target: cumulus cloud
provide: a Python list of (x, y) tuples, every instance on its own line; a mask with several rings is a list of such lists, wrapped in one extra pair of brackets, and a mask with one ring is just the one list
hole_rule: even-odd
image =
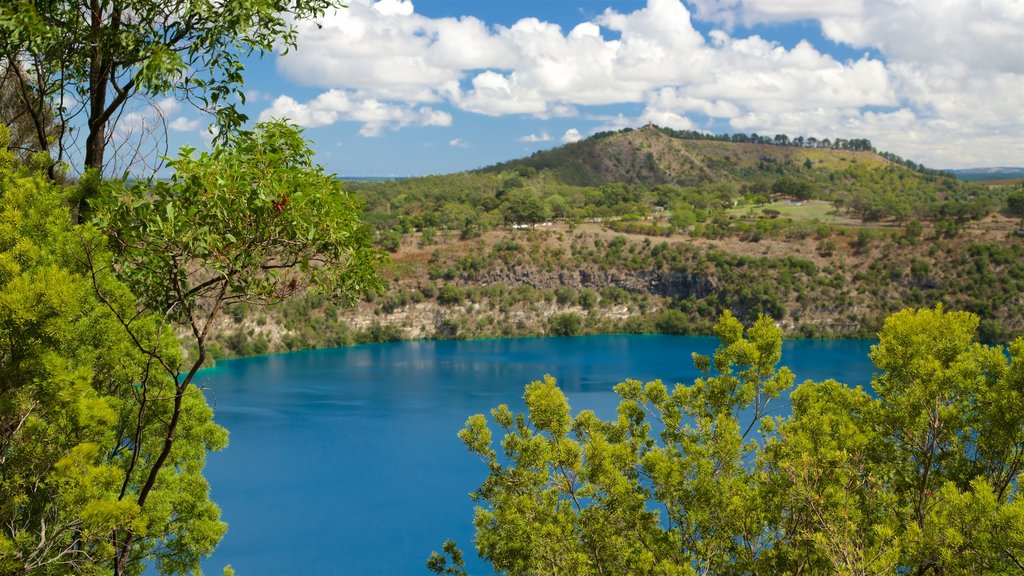
[(519, 138), (516, 140), (520, 142), (531, 143), (549, 142), (552, 138), (551, 136), (547, 131), (543, 131), (539, 134), (530, 134)]
[[(976, 139), (994, 163), (1021, 163), (1024, 138), (1024, 61), (1018, 48), (1024, 43), (1024, 5), (1016, 0), (692, 0), (688, 7), (680, 0), (650, 0), (634, 11), (607, 10), (568, 29), (536, 18), (524, 18), (509, 26), (490, 25), (474, 17), (430, 18), (416, 13), (411, 0), (353, 0), (349, 8), (328, 14), (319, 29), (313, 23), (299, 23), (298, 49), (278, 61), (278, 70), (291, 81), (326, 91), (305, 105), (283, 96), (270, 107), (277, 115), (285, 112), (309, 126), (345, 120), (363, 122), (366, 135), (410, 125), (448, 125), (452, 117), (436, 108), (444, 106), (491, 116), (526, 114), (541, 118), (577, 116), (588, 107), (632, 103), (644, 110), (635, 120), (691, 130), (703, 121), (724, 121), (734, 130), (868, 138), (908, 157), (916, 150), (899, 145), (898, 133), (889, 132), (879, 118), (898, 119), (919, 134), (944, 135), (946, 140)], [(841, 61), (827, 54), (826, 48), (803, 41), (790, 48), (759, 36), (737, 33), (736, 25), (817, 20), (827, 40), (866, 50), (864, 57)], [(948, 151), (930, 153), (940, 167), (962, 165), (961, 156)], [(694, 27), (693, 18), (723, 26), (704, 36)]]
[(379, 101), (375, 99), (352, 97), (348, 92), (341, 90), (328, 90), (307, 103), (301, 103), (286, 95), (278, 96), (271, 105), (260, 114), (260, 121), (272, 119), (286, 118), (303, 127), (316, 127), (329, 125), (342, 120), (353, 121), (363, 123), (359, 133), (368, 137), (378, 136), (385, 129), (396, 130), (410, 125), (429, 126), (450, 126), (453, 118), (446, 112), (424, 106), (420, 107), (397, 105)]
[(564, 134), (560, 140), (564, 143), (571, 143), (578, 142), (584, 138), (576, 128), (569, 128)]
[[(845, 135), (857, 129), (877, 143), (932, 165), (952, 167), (996, 163), (1020, 163), (1024, 158), (1024, 69), (1024, 5), (1018, 0), (987, 0), (980, 2), (953, 0), (696, 0), (697, 12), (727, 25), (736, 20), (751, 23), (806, 19), (817, 20), (826, 38), (856, 48), (875, 49), (885, 57), (885, 72), (898, 109), (887, 113), (860, 110), (852, 103), (819, 113), (819, 126), (832, 128)], [(781, 121), (785, 119), (759, 110), (764, 120), (735, 118), (734, 125)], [(893, 132), (880, 118), (901, 127)]]
[(448, 142), (449, 146), (456, 147), (464, 148), (468, 148), (469, 144), (462, 139), (463, 138), (456, 138), (452, 139)]
[(393, 15), (408, 16), (412, 14), (414, 9), (411, 0), (381, 0), (372, 5), (373, 10), (383, 15), (388, 16)]
[(195, 119), (188, 119), (184, 117), (177, 117), (168, 124), (168, 128), (175, 131), (186, 132), (194, 131), (199, 129), (201, 124), (199, 120)]

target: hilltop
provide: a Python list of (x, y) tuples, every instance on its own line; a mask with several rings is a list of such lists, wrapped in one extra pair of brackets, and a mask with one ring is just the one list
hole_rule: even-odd
[(867, 140), (820, 140), (800, 137), (791, 139), (783, 134), (772, 138), (744, 134), (714, 136), (691, 131), (678, 131), (649, 125), (642, 128), (599, 133), (581, 141), (481, 169), (482, 173), (498, 173), (506, 171), (549, 171), (562, 183), (580, 186), (597, 186), (611, 182), (649, 186), (667, 184), (690, 186), (708, 182), (744, 183), (787, 175), (813, 177), (843, 172), (855, 166), (876, 169), (889, 168), (900, 172), (921, 174), (917, 165), (888, 154), (878, 154)]

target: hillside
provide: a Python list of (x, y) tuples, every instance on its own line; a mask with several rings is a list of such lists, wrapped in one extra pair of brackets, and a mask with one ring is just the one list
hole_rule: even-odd
[(901, 308), (945, 303), (949, 308), (973, 311), (983, 318), (981, 333), (985, 341), (1002, 342), (1024, 331), (1024, 235), (1019, 210), (1024, 204), (1024, 187), (971, 184), (871, 150), (830, 149), (679, 138), (654, 127), (604, 135), (475, 172), (391, 181), (347, 183), (366, 201), (366, 218), (380, 246), (393, 254), (387, 294), (342, 311), (318, 298), (295, 299), (263, 311), (236, 306), (217, 330), (217, 354), (232, 355), (414, 338), (468, 338), (624, 332), (707, 333), (723, 308), (750, 323), (761, 313), (770, 314), (790, 336), (872, 338), (884, 317)]
[[(632, 185), (641, 184), (648, 187), (664, 184), (687, 186), (710, 182), (744, 183), (786, 175), (800, 175), (818, 180), (857, 166), (873, 169), (892, 168), (908, 174), (912, 171), (891, 161), (869, 149), (842, 149), (735, 141), (730, 138), (713, 139), (690, 132), (678, 132), (649, 125), (640, 129), (601, 133), (581, 141), (553, 149), (538, 152), (529, 157), (499, 164), (480, 170), (485, 173), (522, 170), (551, 171), (560, 182), (571, 185), (596, 186), (610, 182), (620, 182)], [(868, 142), (856, 148), (871, 148)]]
[(1011, 181), (1009, 180), (1019, 181), (1024, 180), (1024, 168), (1020, 167), (989, 167), (987, 168), (960, 169), (948, 171), (963, 181), (973, 182)]

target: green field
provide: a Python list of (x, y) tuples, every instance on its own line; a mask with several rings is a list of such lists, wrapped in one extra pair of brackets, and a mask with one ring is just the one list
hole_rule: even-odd
[(763, 205), (743, 205), (727, 210), (728, 214), (742, 218), (755, 220), (764, 216), (764, 210), (778, 210), (780, 218), (790, 218), (794, 220), (809, 220), (833, 224), (846, 225), (863, 225), (862, 220), (838, 215), (832, 202), (813, 200), (797, 204), (791, 204), (787, 202), (779, 202)]

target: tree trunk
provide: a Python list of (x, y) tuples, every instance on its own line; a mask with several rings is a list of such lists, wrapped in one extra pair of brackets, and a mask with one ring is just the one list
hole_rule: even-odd
[(89, 94), (88, 133), (86, 144), (84, 165), (85, 169), (94, 168), (101, 172), (103, 165), (104, 158), (107, 98), (107, 88), (110, 72), (109, 64), (104, 57), (101, 38), (104, 26), (102, 8), (98, 0), (91, 0), (90, 21), (93, 45), (90, 66)]
[(105, 134), (106, 122), (101, 121), (94, 123), (90, 120), (89, 132), (86, 141), (86, 147), (84, 165), (85, 169), (95, 168), (98, 172), (102, 172), (104, 160), (105, 138)]

